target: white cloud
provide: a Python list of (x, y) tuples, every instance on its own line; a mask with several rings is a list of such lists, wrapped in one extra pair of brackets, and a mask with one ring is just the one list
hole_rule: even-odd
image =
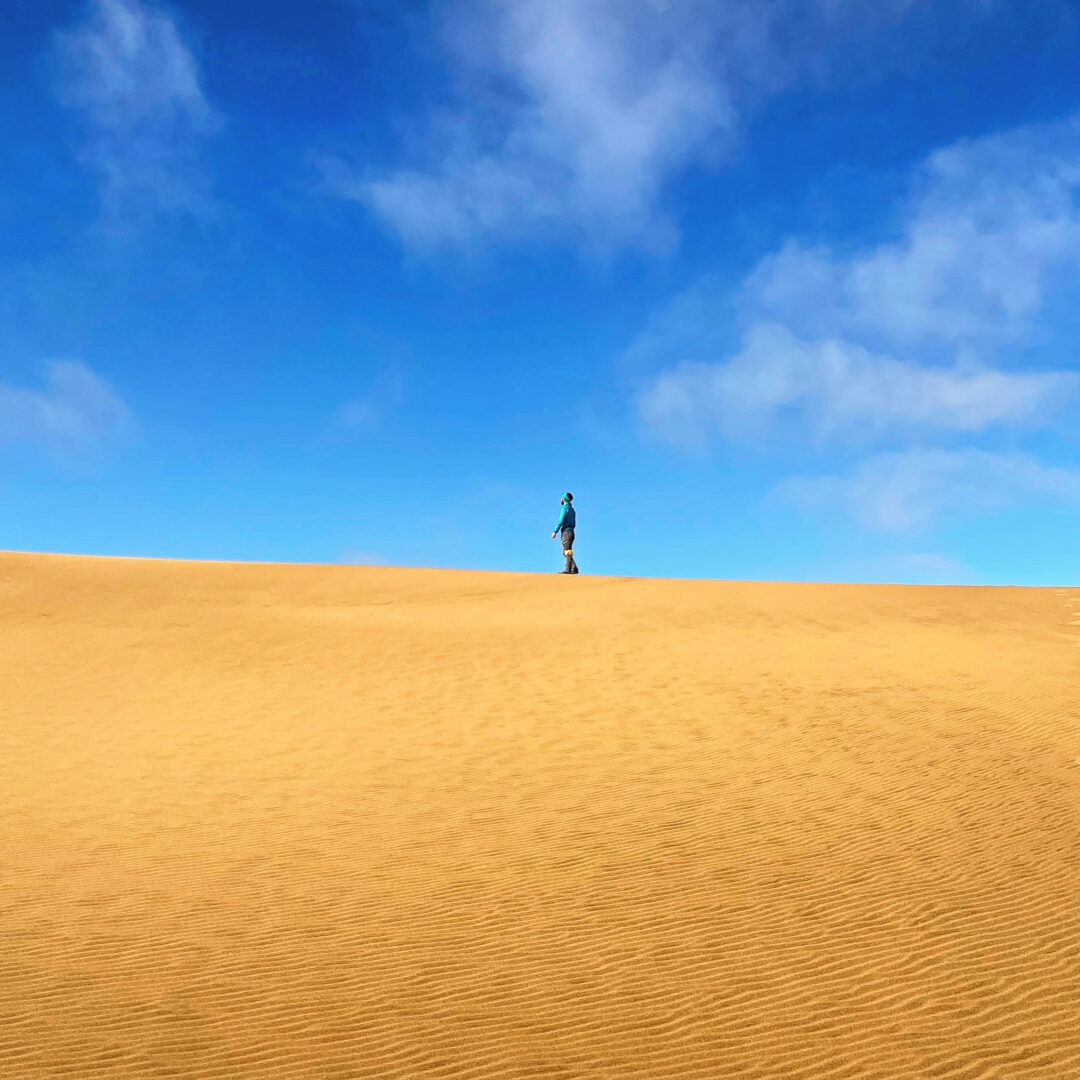
[(173, 18), (165, 11), (137, 0), (91, 0), (83, 23), (57, 35), (58, 95), (62, 102), (82, 112), (88, 133), (82, 157), (100, 176), (103, 211), (112, 224), (129, 223), (159, 211), (196, 210), (207, 199), (208, 185), (199, 158), (201, 140), (219, 130), (221, 121), (202, 93), (197, 65)]
[(1080, 183), (1080, 119), (962, 142), (932, 154), (912, 177), (913, 194), (905, 209), (898, 240), (846, 257), (823, 249), (807, 249), (794, 242), (762, 262), (745, 284), (743, 302), (766, 318), (780, 318), (794, 331), (810, 335), (821, 332), (872, 335), (903, 345), (930, 343), (1002, 343), (1022, 336), (1040, 307), (1048, 278), (1080, 257), (1080, 213), (1075, 200)]
[(356, 398), (344, 404), (335, 415), (333, 422), (339, 426), (348, 429), (367, 428), (375, 422), (377, 415), (375, 404), (370, 400), (363, 398)]
[[(942, 553), (934, 552), (906, 553), (883, 557), (878, 560), (880, 568), (895, 578), (913, 582), (958, 583), (970, 581), (973, 576), (973, 570), (966, 564)], [(883, 574), (879, 573), (875, 575), (875, 580), (881, 580)]]
[(367, 551), (349, 550), (341, 554), (339, 561), (344, 564), (367, 566), (386, 566), (391, 564), (383, 555)]
[[(652, 318), (624, 359), (631, 368), (652, 373), (639, 379), (636, 406), (646, 431), (677, 442), (703, 444), (714, 434), (737, 438), (791, 431), (815, 445), (909, 439), (923, 446), (932, 434), (971, 437), (1005, 427), (1037, 429), (1080, 393), (1080, 373), (1075, 368), (1018, 370), (1001, 366), (1006, 349), (1016, 353), (1034, 329), (1049, 297), (1066, 288), (1080, 266), (1080, 116), (1060, 122), (962, 142), (937, 152), (916, 169), (892, 239), (869, 249), (842, 252), (790, 242), (761, 262), (737, 289), (725, 293), (718, 280), (706, 278)], [(1072, 475), (1018, 459), (921, 449), (906, 455), (873, 458), (846, 480), (801, 481), (785, 491), (838, 500), (869, 525), (905, 528), (946, 506), (980, 507), (980, 483), (1009, 492), (1071, 492)]]
[(677, 236), (660, 203), (665, 183), (690, 163), (719, 161), (738, 137), (740, 114), (752, 98), (775, 92), (798, 77), (805, 61), (822, 47), (843, 40), (851, 30), (900, 18), (919, 0), (892, 0), (869, 13), (853, 0), (819, 0), (809, 6), (795, 0), (729, 0), (721, 5), (699, 0), (445, 0), (442, 39), (469, 105), (433, 114), (430, 144), (437, 150), (411, 166), (380, 175), (354, 170), (338, 159), (325, 162), (327, 189), (367, 205), (411, 245), (424, 251), (565, 228), (598, 250), (629, 243), (664, 250)]
[(978, 584), (978, 575), (970, 565), (941, 552), (885, 552), (879, 555), (863, 558), (846, 554), (842, 557), (832, 556), (816, 564), (814, 571), (815, 581), (871, 582), (901, 584)]
[(870, 528), (880, 530), (916, 530), (926, 526), (941, 514), (991, 510), (1029, 499), (1080, 500), (1080, 471), (1051, 467), (1025, 455), (992, 453), (971, 448), (959, 451), (920, 449), (875, 455), (861, 463), (848, 475), (789, 479), (779, 486), (776, 493), (811, 508), (843, 507), (854, 518)]
[(674, 441), (701, 443), (714, 429), (728, 436), (754, 435), (794, 415), (817, 442), (843, 435), (863, 440), (884, 434), (922, 429), (963, 432), (978, 432), (993, 425), (1041, 423), (1048, 412), (1080, 389), (1080, 375), (1066, 372), (1006, 373), (988, 368), (968, 359), (944, 368), (902, 361), (842, 339), (807, 342), (776, 323), (752, 326), (738, 354), (723, 364), (687, 361), (653, 377), (639, 402), (642, 419), (652, 429)]
[[(707, 279), (654, 318), (630, 351), (635, 364), (666, 368), (643, 385), (638, 402), (643, 420), (663, 433), (737, 429), (745, 423), (755, 430), (763, 416), (774, 423), (782, 410), (798, 410), (817, 433), (838, 433), (862, 424), (874, 431), (903, 425), (975, 432), (992, 424), (1036, 422), (1078, 388), (1076, 372), (1012, 373), (988, 367), (977, 358), (1023, 339), (1058, 276), (1080, 265), (1080, 118), (961, 144), (933, 154), (912, 179), (916, 193), (905, 209), (897, 240), (844, 256), (827, 249), (807, 250), (794, 241), (762, 260), (731, 299), (718, 294), (716, 283)], [(747, 328), (731, 356), (722, 359), (719, 323), (733, 319)]]
[(45, 387), (40, 390), (28, 390), (0, 384), (0, 443), (29, 443), (43, 449), (61, 464), (74, 464), (89, 458), (94, 459), (132, 431), (133, 423), (131, 412), (105, 381), (80, 362), (60, 361), (48, 364)]
[(662, 244), (670, 240), (670, 226), (655, 215), (655, 196), (669, 172), (696, 154), (705, 140), (722, 136), (734, 123), (733, 109), (723, 82), (710, 77), (699, 36), (687, 32), (690, 20), (703, 11), (699, 0), (646, 0), (634, 5), (615, 0), (520, 0), (510, 5), (489, 0), (476, 5), (452, 4), (446, 12), (444, 40), (464, 81), (480, 96), (497, 79), (512, 88), (501, 99), (487, 98), (489, 108), (464, 109), (444, 120), (441, 159), (379, 177), (355, 177), (337, 185), (340, 194), (362, 200), (401, 233), (406, 242), (421, 248), (465, 244), (495, 234), (529, 232), (566, 220), (593, 236), (647, 236), (647, 242)]
[(345, 401), (332, 415), (324, 430), (325, 437), (338, 442), (347, 440), (361, 434), (368, 434), (378, 429), (403, 400), (405, 395), (405, 377), (402, 370), (389, 366), (379, 371), (364, 393)]

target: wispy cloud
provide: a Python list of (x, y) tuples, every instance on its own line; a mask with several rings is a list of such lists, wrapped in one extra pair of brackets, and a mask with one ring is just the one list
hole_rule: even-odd
[(1080, 390), (1080, 375), (1071, 372), (1009, 373), (990, 369), (969, 358), (945, 367), (902, 361), (842, 339), (806, 342), (780, 324), (762, 324), (750, 329), (739, 352), (725, 363), (685, 362), (654, 377), (639, 399), (641, 417), (651, 429), (678, 443), (702, 444), (713, 432), (739, 437), (757, 435), (778, 424), (799, 425), (817, 444), (840, 436), (865, 441), (881, 435), (925, 429), (974, 433), (996, 425), (1038, 424)]
[(31, 444), (45, 451), (58, 465), (71, 466), (98, 462), (104, 454), (134, 432), (134, 422), (130, 410), (107, 383), (82, 363), (71, 361), (58, 361), (48, 364), (44, 388), (36, 390), (26, 389), (0, 384), (0, 443), (18, 443)]
[[(740, 108), (751, 98), (776, 91), (794, 78), (803, 60), (791, 41), (821, 44), (840, 39), (854, 26), (900, 18), (916, 0), (898, 0), (877, 6), (871, 18), (856, 16), (863, 6), (848, 0), (819, 0), (809, 6), (789, 0), (732, 0), (720, 6), (703, 0), (519, 0), (450, 0), (439, 6), (443, 41), (468, 104), (444, 110), (430, 117), (432, 153), (383, 175), (352, 167), (340, 158), (324, 162), (327, 187), (341, 196), (364, 203), (415, 248), (468, 247), (493, 239), (515, 239), (560, 230), (600, 250), (630, 244), (665, 250), (674, 242), (677, 229), (661, 207), (665, 184), (691, 162), (722, 160), (739, 135)], [(799, 34), (786, 33), (797, 18)]]
[[(670, 226), (655, 214), (655, 194), (670, 171), (699, 152), (705, 139), (723, 137), (734, 122), (733, 107), (723, 82), (709, 78), (700, 36), (687, 32), (689, 21), (703, 9), (695, 0), (625, 5), (618, 0), (524, 0), (508, 5), (487, 0), (478, 4), (454, 3), (443, 8), (443, 39), (462, 80), (482, 106), (464, 107), (436, 121), (439, 150), (435, 159), (383, 176), (340, 174), (337, 192), (365, 202), (412, 245), (421, 248), (467, 244), (496, 235), (529, 233), (568, 223), (596, 236), (633, 234), (660, 245), (670, 240)], [(500, 80), (508, 90), (500, 96), (490, 90)]]
[(743, 303), (763, 318), (781, 319), (792, 331), (808, 336), (839, 333), (898, 344), (998, 345), (1023, 336), (1041, 306), (1045, 290), (1055, 273), (1075, 264), (1080, 254), (1080, 212), (1075, 201), (1080, 182), (1080, 116), (1058, 123), (958, 143), (933, 154), (911, 176), (912, 195), (904, 208), (897, 240), (857, 254), (841, 256), (827, 249), (807, 249), (794, 240), (762, 263), (744, 285)]
[[(1035, 422), (1079, 388), (1076, 372), (1013, 373), (988, 366), (999, 350), (1027, 333), (1057, 275), (1080, 265), (1080, 118), (960, 144), (932, 155), (912, 177), (913, 193), (898, 224), (899, 239), (846, 256), (824, 248), (807, 250), (794, 241), (763, 260), (731, 298), (721, 294), (715, 281), (706, 279), (657, 315), (631, 349), (635, 365), (661, 368), (642, 387), (638, 402), (643, 420), (662, 434), (757, 429), (761, 421), (777, 422), (783, 413), (799, 413), (818, 433), (850, 434), (857, 425), (875, 431), (903, 426), (975, 432), (993, 424)], [(743, 325), (741, 339), (725, 359), (718, 323)]]
[[(972, 581), (974, 574), (971, 567), (959, 560), (938, 552), (916, 552), (885, 556), (877, 560), (879, 567), (886, 572), (884, 576), (911, 582), (946, 583), (960, 584)], [(880, 572), (874, 575), (875, 580), (881, 580), (883, 576)]]
[(372, 426), (376, 420), (378, 415), (374, 401), (367, 398), (361, 397), (346, 402), (335, 414), (332, 422), (338, 429), (351, 431), (359, 429), (366, 429)]
[(111, 226), (122, 227), (140, 222), (162, 211), (197, 211), (208, 198), (209, 185), (201, 159), (201, 144), (221, 127), (221, 120), (202, 92), (197, 64), (173, 17), (166, 10), (135, 0), (90, 0), (81, 23), (56, 35), (57, 93), (61, 101), (81, 113), (86, 131), (81, 157), (100, 177), (103, 215)]
[(324, 430), (324, 436), (332, 442), (342, 442), (373, 433), (383, 424), (404, 399), (406, 386), (405, 377), (401, 370), (393, 367), (385, 367), (373, 378), (364, 393), (346, 400), (331, 416)]
[[(1007, 427), (1037, 430), (1080, 393), (1080, 373), (1070, 368), (1020, 370), (1003, 364), (1033, 330), (1048, 298), (1068, 285), (1080, 262), (1080, 117), (960, 143), (933, 154), (914, 171), (892, 240), (855, 253), (804, 247), (795, 239), (767, 258), (730, 295), (708, 277), (653, 318), (625, 358), (633, 369), (652, 372), (639, 382), (635, 405), (648, 434), (699, 446), (715, 436), (754, 438), (784, 430), (815, 445), (913, 441), (922, 448), (933, 434), (971, 437)], [(860, 519), (881, 526), (907, 527), (958, 495), (967, 508), (982, 505), (972, 494), (981, 482), (1015, 489), (1068, 491), (1067, 475), (1009, 459), (919, 450), (908, 456), (874, 458), (850, 478), (797, 486), (855, 507), (854, 492), (863, 500)]]
[(979, 584), (979, 576), (971, 566), (942, 552), (904, 552), (900, 551), (862, 558), (845, 553), (839, 559), (827, 557), (815, 566), (813, 571), (815, 580), (855, 582), (872, 582), (900, 584)]
[(366, 551), (350, 550), (342, 553), (338, 562), (345, 564), (367, 566), (385, 566), (390, 565), (389, 560), (377, 553)]
[(788, 479), (775, 492), (812, 509), (841, 507), (862, 524), (875, 530), (904, 531), (923, 529), (940, 516), (1005, 508), (1013, 504), (1040, 500), (1080, 502), (1080, 471), (1048, 466), (1026, 455), (998, 454), (969, 448), (961, 451), (915, 450), (871, 456), (847, 475)]

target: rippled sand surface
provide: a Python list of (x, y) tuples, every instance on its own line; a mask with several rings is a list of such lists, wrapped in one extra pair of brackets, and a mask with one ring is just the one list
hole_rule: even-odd
[(650, 580), (358, 567), (177, 562), (4, 553), (0, 568), (0, 1077), (512, 1078), (1080, 1078), (1080, 589), (1004, 589)]

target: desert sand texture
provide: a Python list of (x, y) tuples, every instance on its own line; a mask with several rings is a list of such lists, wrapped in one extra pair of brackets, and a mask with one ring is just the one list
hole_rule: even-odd
[(22, 1078), (893, 1078), (1080, 1078), (1080, 589), (877, 586), (640, 579), (341, 566), (238, 564), (0, 553), (0, 1076)]

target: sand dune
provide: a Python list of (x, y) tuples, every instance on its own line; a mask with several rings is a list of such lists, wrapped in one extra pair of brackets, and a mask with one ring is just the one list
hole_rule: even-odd
[(1080, 589), (1008, 589), (674, 581), (378, 568), (124, 560), (5, 553), (0, 567), (0, 1077), (489, 1078), (1080, 1077)]

